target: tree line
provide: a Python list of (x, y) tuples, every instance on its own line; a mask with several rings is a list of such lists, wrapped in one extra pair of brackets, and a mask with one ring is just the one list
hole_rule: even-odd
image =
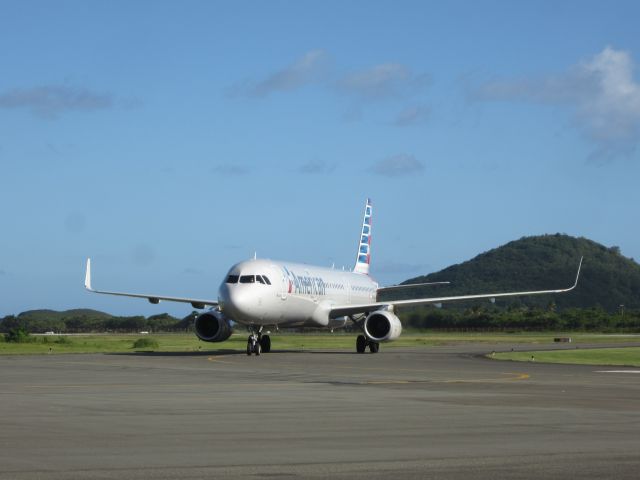
[(586, 308), (571, 308), (558, 311), (552, 305), (546, 308), (532, 307), (516, 307), (508, 309), (502, 309), (494, 307), (474, 307), (463, 310), (449, 310), (430, 307), (417, 308), (400, 315), (405, 327), (452, 331), (580, 331), (633, 333), (640, 332), (640, 310), (627, 310), (621, 309), (616, 313), (609, 312), (600, 307)]
[[(470, 307), (463, 310), (445, 308), (441, 309), (429, 306), (398, 310), (398, 314), (405, 328), (424, 329), (446, 331), (581, 331), (640, 333), (640, 310), (620, 310), (616, 312), (609, 312), (600, 307), (586, 308), (570, 308), (559, 311), (553, 302), (544, 308), (520, 306), (507, 308), (478, 306)], [(197, 313), (193, 313), (183, 319), (179, 319), (165, 313), (148, 317), (140, 316), (110, 316), (106, 314), (94, 315), (89, 314), (67, 315), (63, 313), (57, 317), (53, 315), (11, 315), (0, 319), (0, 334), (16, 330), (32, 333), (42, 333), (51, 331), (57, 333), (136, 333), (141, 331), (158, 332), (190, 332), (193, 328), (193, 322)], [(244, 331), (243, 325), (235, 325), (239, 331)]]
[(156, 332), (178, 332), (191, 331), (192, 315), (183, 319), (179, 319), (164, 313), (148, 317), (137, 316), (81, 315), (71, 315), (67, 316), (61, 315), (40, 315), (36, 316), (22, 315), (10, 315), (0, 319), (0, 332), (5, 333), (15, 330), (21, 330), (31, 333), (43, 333), (47, 332), (64, 333), (101, 333), (105, 332), (122, 333), (136, 333), (141, 331)]

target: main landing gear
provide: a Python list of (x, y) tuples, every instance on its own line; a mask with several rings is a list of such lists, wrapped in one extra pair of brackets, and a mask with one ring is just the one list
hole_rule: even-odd
[(252, 353), (258, 356), (262, 353), (269, 353), (271, 348), (271, 341), (269, 335), (262, 335), (262, 326), (256, 334), (252, 329), (248, 338), (247, 343), (247, 347), (246, 352), (249, 357)]
[(358, 335), (356, 342), (356, 349), (357, 353), (364, 353), (367, 347), (368, 346), (371, 353), (377, 353), (379, 350), (379, 343), (369, 340), (363, 335)]

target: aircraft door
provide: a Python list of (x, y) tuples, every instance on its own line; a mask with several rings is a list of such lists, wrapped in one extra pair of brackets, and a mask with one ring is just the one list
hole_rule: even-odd
[(286, 301), (289, 293), (290, 293), (292, 288), (290, 279), (289, 279), (283, 272), (281, 276), (282, 280), (280, 284), (279, 292), (277, 294), (281, 299), (282, 301)]

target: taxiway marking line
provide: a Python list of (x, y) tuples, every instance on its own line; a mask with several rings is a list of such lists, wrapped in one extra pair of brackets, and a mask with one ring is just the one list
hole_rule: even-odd
[(599, 370), (601, 371), (596, 371), (596, 373), (616, 373), (635, 374), (640, 374), (640, 370)]

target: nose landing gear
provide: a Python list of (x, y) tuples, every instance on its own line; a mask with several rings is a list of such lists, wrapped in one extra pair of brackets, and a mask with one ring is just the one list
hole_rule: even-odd
[(249, 357), (252, 353), (258, 356), (262, 353), (269, 353), (271, 348), (271, 341), (269, 335), (262, 335), (262, 331), (263, 327), (261, 326), (257, 332), (257, 333), (250, 329), (250, 334), (247, 341), (247, 347), (246, 352)]

